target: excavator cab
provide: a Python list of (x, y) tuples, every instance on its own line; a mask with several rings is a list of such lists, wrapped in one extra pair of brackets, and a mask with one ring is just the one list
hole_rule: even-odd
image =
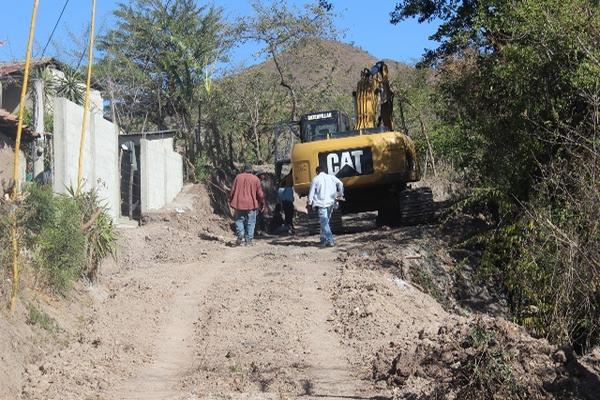
[(336, 110), (313, 113), (302, 116), (300, 122), (279, 124), (275, 129), (275, 172), (276, 178), (281, 186), (292, 186), (291, 165), (291, 155), (294, 144), (339, 138), (357, 135), (359, 131), (353, 131), (350, 119), (346, 113)]
[(302, 143), (350, 136), (354, 134), (351, 130), (352, 129), (348, 115), (341, 111), (334, 110), (322, 112), (313, 113), (302, 116), (300, 123), (300, 129), (301, 133), (300, 138)]

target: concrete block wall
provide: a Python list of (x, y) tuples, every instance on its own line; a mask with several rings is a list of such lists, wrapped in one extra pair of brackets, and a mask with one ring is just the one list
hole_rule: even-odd
[(183, 187), (183, 161), (182, 156), (173, 150), (173, 137), (168, 138), (152, 137), (148, 136), (140, 140), (141, 188), (141, 201), (143, 213), (161, 208), (174, 199)]
[[(119, 216), (120, 195), (118, 157), (118, 131), (114, 124), (104, 119), (101, 114), (91, 113), (91, 118), (89, 119), (85, 147), (83, 178), (84, 182), (83, 190), (96, 188), (101, 199), (109, 209), (109, 213), (115, 222)], [(80, 137), (83, 118), (83, 107), (63, 98), (56, 98), (54, 104), (53, 169), (53, 190), (58, 193), (66, 193), (69, 187), (76, 188), (79, 157)]]

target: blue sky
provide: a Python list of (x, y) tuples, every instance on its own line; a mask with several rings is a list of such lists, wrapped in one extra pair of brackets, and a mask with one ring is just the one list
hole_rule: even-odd
[[(395, 0), (332, 0), (336, 13), (340, 15), (336, 20), (337, 28), (343, 32), (342, 41), (355, 44), (378, 58), (386, 58), (411, 63), (416, 62), (427, 48), (435, 47), (435, 43), (427, 39), (437, 29), (437, 24), (419, 24), (414, 20), (409, 20), (397, 25), (389, 24), (389, 14), (394, 8)], [(10, 10), (10, 18), (5, 17), (0, 27), (0, 52), (0, 61), (7, 61), (24, 58), (25, 54), (28, 30), (33, 0), (22, 0), (14, 2)], [(63, 43), (61, 47), (67, 49), (76, 49), (83, 46), (73, 39), (69, 32), (81, 38), (84, 34), (90, 15), (91, 0), (70, 0), (52, 41)], [(34, 55), (39, 57), (66, 0), (40, 0), (35, 36)], [(248, 0), (214, 0), (207, 3), (223, 8), (225, 17), (229, 19), (250, 14), (252, 10)], [(114, 0), (97, 0), (97, 32), (103, 32), (110, 28), (114, 22), (112, 12), (120, 1)], [(257, 46), (247, 45), (234, 51), (232, 57), (232, 63), (250, 65), (258, 61), (253, 57)], [(51, 44), (45, 54), (66, 57), (62, 50)], [(292, 4), (303, 5), (303, 0), (289, 0)], [(199, 0), (198, 4), (206, 4), (206, 1)]]

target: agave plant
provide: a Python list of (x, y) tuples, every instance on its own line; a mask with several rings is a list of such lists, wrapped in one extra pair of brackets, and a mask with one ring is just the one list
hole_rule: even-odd
[(77, 70), (69, 67), (65, 67), (63, 71), (64, 76), (60, 78), (56, 88), (56, 95), (67, 99), (81, 106), (83, 102), (83, 88), (82, 84), (83, 80), (81, 76)]
[(95, 281), (100, 263), (106, 256), (115, 255), (117, 238), (116, 231), (108, 212), (108, 208), (102, 202), (99, 198), (97, 189), (92, 189), (88, 191), (77, 194), (75, 189), (71, 187), (66, 190), (77, 204), (82, 216), (82, 228), (86, 238), (86, 249), (87, 263), (85, 273), (91, 281)]

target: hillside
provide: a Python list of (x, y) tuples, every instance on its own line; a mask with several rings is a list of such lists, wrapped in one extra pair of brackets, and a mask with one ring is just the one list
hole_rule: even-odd
[[(280, 56), (280, 63), (287, 75), (288, 81), (293, 83), (295, 90), (312, 93), (326, 93), (326, 97), (339, 97), (346, 100), (351, 104), (352, 94), (360, 77), (361, 71), (374, 65), (379, 60), (361, 48), (343, 42), (331, 40), (320, 40), (316, 41), (305, 42), (301, 45), (287, 51)], [(251, 67), (241, 73), (242, 76), (253, 73), (267, 76), (275, 82), (279, 82), (279, 77), (273, 60), (268, 60)], [(401, 74), (410, 71), (412, 67), (394, 60), (384, 60), (390, 69), (390, 80), (392, 81)]]

